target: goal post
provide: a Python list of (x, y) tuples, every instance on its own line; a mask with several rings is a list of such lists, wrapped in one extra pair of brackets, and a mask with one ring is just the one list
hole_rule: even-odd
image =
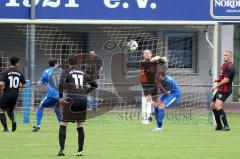
[[(105, 112), (109, 111), (122, 112), (128, 112), (139, 111), (140, 107), (142, 90), (139, 79), (139, 68), (130, 66), (131, 64), (141, 61), (143, 49), (149, 49), (153, 51), (154, 55), (165, 56), (169, 59), (168, 68), (168, 74), (174, 77), (181, 87), (183, 94), (182, 100), (177, 107), (168, 111), (187, 112), (198, 113), (198, 112), (207, 114), (207, 110), (210, 98), (208, 96), (210, 89), (212, 78), (209, 74), (209, 70), (215, 71), (212, 67), (214, 55), (214, 50), (208, 43), (212, 41), (213, 46), (215, 47), (214, 39), (215, 23), (199, 22), (169, 22), (149, 21), (145, 22), (141, 21), (110, 21), (110, 24), (106, 24), (107, 21), (84, 21), (69, 22), (64, 25), (58, 22), (53, 21), (47, 24), (42, 24), (38, 19), (35, 24), (35, 56), (36, 61), (35, 66), (34, 78), (38, 79), (44, 69), (48, 68), (47, 60), (51, 57), (58, 58), (60, 66), (65, 66), (68, 55), (72, 53), (78, 54), (82, 61), (84, 61), (84, 57), (90, 49), (94, 49), (99, 57), (103, 60), (103, 65), (99, 75), (99, 93), (92, 94), (99, 94), (98, 106), (99, 110)], [(28, 24), (12, 24), (8, 23), (0, 25), (2, 31), (0, 35), (0, 39), (6, 39), (4, 45), (15, 50), (22, 47), (27, 47), (23, 44), (27, 34), (33, 34), (27, 29)], [(130, 53), (127, 51), (126, 44), (131, 39), (135, 40), (138, 44), (138, 49)], [(3, 56), (9, 56), (15, 53), (10, 49), (6, 49), (0, 46)], [(31, 106), (38, 104), (40, 96), (34, 95)], [(20, 49), (16, 55), (23, 57), (27, 55)], [(37, 88), (33, 88), (33, 92), (41, 92), (42, 96), (46, 90), (40, 90)], [(208, 39), (206, 39), (205, 30), (207, 25), (209, 29)], [(5, 34), (10, 33), (16, 37), (15, 39)], [(30, 62), (23, 60), (23, 63)], [(20, 42), (17, 47), (16, 42)], [(85, 65), (88, 63), (81, 63)], [(92, 67), (93, 70), (97, 68)]]
[(31, 87), (30, 80), (26, 80), (26, 87), (23, 91), (22, 100), (23, 104), (22, 102), (23, 108), (23, 122), (24, 124), (28, 124), (30, 123), (30, 119), (31, 105)]

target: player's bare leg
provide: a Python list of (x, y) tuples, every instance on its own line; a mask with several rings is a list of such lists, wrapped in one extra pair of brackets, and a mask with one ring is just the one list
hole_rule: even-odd
[(4, 129), (3, 132), (8, 132), (8, 129), (6, 120), (5, 111), (0, 108), (0, 117), (1, 123)]

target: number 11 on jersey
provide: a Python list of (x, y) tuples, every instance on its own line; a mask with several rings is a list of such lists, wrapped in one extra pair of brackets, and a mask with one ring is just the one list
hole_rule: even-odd
[(81, 87), (82, 90), (83, 86), (83, 75), (76, 74), (72, 74), (73, 79), (74, 77), (76, 89), (79, 89)]

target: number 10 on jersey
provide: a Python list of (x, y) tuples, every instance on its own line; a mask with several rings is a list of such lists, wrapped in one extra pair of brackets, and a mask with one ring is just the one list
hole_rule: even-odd
[(19, 77), (9, 76), (8, 79), (10, 80), (9, 85), (10, 88), (18, 88), (19, 86), (19, 81), (20, 83)]

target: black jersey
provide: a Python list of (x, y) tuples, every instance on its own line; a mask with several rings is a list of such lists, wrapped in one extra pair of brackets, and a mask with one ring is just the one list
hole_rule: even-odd
[(74, 99), (81, 98), (94, 89), (98, 87), (97, 86), (96, 82), (92, 81), (88, 75), (84, 72), (84, 70), (79, 67), (70, 67), (62, 72), (60, 79), (59, 88), (59, 94), (60, 98), (62, 98), (64, 93), (64, 98), (72, 98)]
[(21, 71), (14, 67), (10, 67), (2, 72), (0, 77), (0, 81), (4, 82), (5, 83), (3, 91), (3, 95), (10, 96), (18, 96), (20, 84), (24, 85), (25, 84), (26, 84), (25, 78)]
[(81, 64), (84, 65), (86, 73), (87, 73), (92, 81), (97, 80), (95, 79), (99, 79), (99, 75), (101, 68), (103, 64), (103, 63), (102, 59), (98, 56), (97, 55), (95, 56), (91, 56), (87, 54), (82, 58)]

